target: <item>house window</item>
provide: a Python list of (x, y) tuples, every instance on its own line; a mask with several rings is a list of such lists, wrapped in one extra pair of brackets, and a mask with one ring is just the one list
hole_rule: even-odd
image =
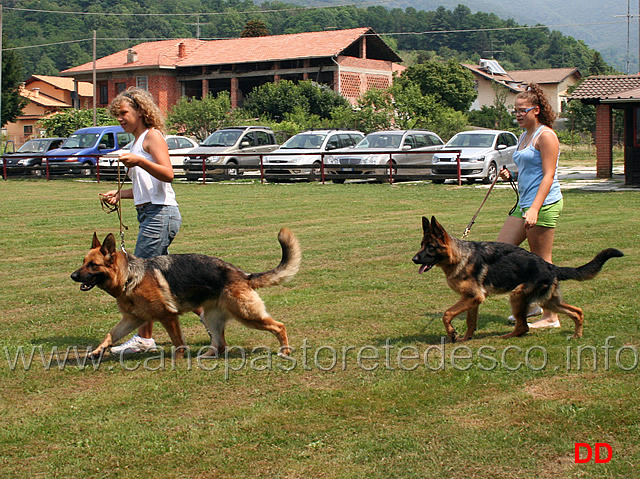
[(108, 102), (108, 85), (105, 83), (99, 83), (98, 85), (99, 95), (98, 99), (99, 98), (98, 102), (102, 105), (106, 105)]
[(33, 125), (24, 125), (23, 128), (23, 134), (26, 136), (33, 134)]
[(118, 82), (120, 83), (116, 83), (116, 92), (117, 94), (121, 93), (126, 90), (126, 83), (122, 82)]
[(146, 76), (139, 76), (137, 77), (136, 78), (136, 86), (144, 90), (148, 90), (148, 77)]

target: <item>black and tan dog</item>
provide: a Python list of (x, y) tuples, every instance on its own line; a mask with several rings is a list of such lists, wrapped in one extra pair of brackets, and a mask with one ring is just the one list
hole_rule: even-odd
[(467, 330), (462, 341), (471, 339), (476, 328), (479, 305), (490, 295), (509, 293), (512, 313), (516, 319), (515, 330), (503, 337), (520, 336), (528, 332), (529, 328), (525, 317), (532, 303), (539, 303), (542, 308), (565, 314), (575, 322), (575, 337), (582, 337), (584, 316), (581, 309), (563, 302), (559, 290), (559, 281), (571, 279), (582, 281), (593, 278), (610, 258), (623, 256), (623, 252), (612, 248), (603, 250), (590, 262), (578, 268), (558, 267), (545, 261), (538, 256), (522, 248), (504, 243), (463, 241), (450, 236), (433, 216), (430, 221), (423, 216), (422, 222), (424, 235), (420, 249), (412, 261), (420, 266), (419, 273), (423, 273), (437, 265), (444, 271), (448, 286), (462, 296), (458, 302), (445, 311), (443, 320), (446, 331), (452, 342), (457, 340), (457, 334), (451, 323), (454, 317), (467, 311)]
[(296, 237), (286, 228), (282, 228), (278, 236), (282, 251), (282, 260), (276, 268), (266, 272), (248, 274), (231, 264), (214, 257), (196, 254), (168, 255), (145, 259), (141, 259), (124, 252), (117, 251), (114, 235), (109, 234), (101, 245), (95, 233), (91, 249), (84, 259), (84, 264), (70, 276), (73, 280), (80, 283), (82, 292), (97, 286), (116, 298), (122, 318), (107, 335), (104, 340), (90, 355), (97, 356), (129, 333), (148, 321), (159, 321), (167, 331), (179, 356), (186, 346), (179, 322), (179, 316), (185, 312), (202, 310), (201, 318), (212, 336), (211, 349), (204, 356), (218, 356), (226, 347), (224, 332), (227, 321), (233, 318), (251, 328), (269, 331), (275, 335), (280, 343), (280, 353), (289, 354), (290, 350), (285, 326), (271, 317), (266, 311), (265, 305), (254, 289), (275, 285), (291, 278), (297, 273), (301, 260), (301, 251)]

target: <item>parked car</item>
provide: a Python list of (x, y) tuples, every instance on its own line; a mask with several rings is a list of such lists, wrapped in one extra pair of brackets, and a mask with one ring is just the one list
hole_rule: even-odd
[[(349, 150), (336, 150), (333, 155), (326, 158), (326, 164), (340, 167), (327, 170), (333, 181), (339, 183), (344, 182), (344, 178), (338, 178), (342, 175), (389, 175), (389, 161), (394, 165), (415, 165), (422, 164), (428, 161), (427, 155), (423, 155), (401, 152), (406, 150), (419, 151), (434, 151), (442, 148), (444, 144), (443, 140), (435, 133), (425, 130), (392, 130), (371, 133), (367, 135), (357, 144)], [(383, 150), (398, 151), (390, 156)], [(402, 173), (410, 174), (416, 170), (408, 170)]]
[[(231, 178), (237, 177), (243, 170), (260, 168), (260, 154), (268, 153), (274, 150), (279, 146), (273, 132), (270, 128), (259, 126), (238, 126), (225, 128), (216, 131), (204, 140), (200, 145), (191, 152), (193, 156), (184, 161), (184, 168), (188, 180), (196, 180), (203, 177), (203, 160), (205, 174), (215, 174), (224, 173), (226, 177)], [(253, 153), (256, 155), (244, 156), (240, 154)], [(227, 165), (229, 168), (218, 168), (222, 165)]]
[[(461, 132), (452, 137), (446, 144), (444, 149), (460, 150), (461, 177), (469, 182), (479, 179), (488, 184), (492, 183), (501, 168), (505, 166), (517, 175), (517, 168), (512, 158), (517, 146), (517, 138), (513, 133), (501, 130), (479, 130)], [(441, 183), (448, 179), (457, 179), (457, 162), (455, 153), (438, 153), (433, 156), (432, 163), (432, 178), (434, 182)]]
[(72, 168), (80, 166), (83, 167), (82, 172), (86, 174), (91, 174), (91, 167), (97, 163), (98, 156), (87, 156), (90, 155), (102, 155), (119, 149), (134, 139), (133, 135), (124, 131), (121, 126), (112, 125), (110, 126), (102, 126), (83, 128), (76, 131), (65, 140), (59, 148), (49, 151), (45, 157), (55, 166), (74, 169)]
[[(65, 138), (41, 138), (29, 140), (20, 147), (17, 151), (3, 154), (2, 157), (6, 162), (7, 169), (7, 174), (20, 174), (25, 173), (28, 169), (42, 165), (42, 156), (49, 151), (58, 148), (64, 142)], [(43, 174), (41, 169), (31, 169), (32, 174), (37, 175)]]
[(307, 175), (313, 171), (308, 168), (304, 169), (299, 165), (314, 165), (313, 174), (319, 175), (322, 158), (321, 154), (333, 150), (352, 147), (364, 138), (364, 134), (358, 131), (348, 130), (311, 130), (296, 134), (290, 138), (270, 155), (265, 156), (263, 162), (266, 172), (296, 175)]
[[(165, 138), (168, 146), (171, 163), (175, 168), (176, 166), (181, 168), (185, 160), (189, 158), (188, 156), (180, 156), (191, 152), (194, 148), (198, 147), (198, 143), (194, 140), (185, 136), (173, 135), (167, 135)], [(133, 142), (130, 142), (122, 148), (100, 157), (99, 162), (100, 167), (108, 167), (117, 165), (117, 161), (120, 155), (129, 150)]]

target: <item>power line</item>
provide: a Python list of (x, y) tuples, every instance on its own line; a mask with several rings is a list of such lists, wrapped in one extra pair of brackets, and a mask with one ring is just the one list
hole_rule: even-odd
[[(509, 31), (531, 29), (549, 29), (574, 26), (587, 26), (604, 25), (624, 23), (619, 21), (602, 22), (571, 24), (506, 27), (485, 28), (453, 30), (437, 30), (418, 32), (396, 32), (368, 34), (372, 36), (395, 36), (418, 35), (453, 34), (454, 33), (471, 33), (501, 31)], [(150, 38), (108, 37), (100, 37), (96, 40), (107, 41), (113, 41), (144, 42), (174, 40), (182, 39), (185, 37), (173, 38), (162, 37)], [(18, 50), (51, 46), (70, 43), (78, 43), (93, 40), (90, 38), (66, 41), (27, 46), (2, 48), (2, 51)], [(199, 38), (202, 40), (225, 40), (238, 39), (239, 37), (211, 37), (207, 38)]]

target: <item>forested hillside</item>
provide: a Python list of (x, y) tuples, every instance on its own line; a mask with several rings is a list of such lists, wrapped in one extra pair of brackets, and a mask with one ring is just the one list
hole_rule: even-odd
[(400, 53), (406, 64), (432, 58), (439, 58), (475, 62), (481, 57), (490, 57), (497, 49), (499, 62), (507, 69), (520, 69), (576, 66), (586, 73), (591, 71), (595, 53), (585, 43), (544, 28), (523, 28), (512, 20), (503, 20), (494, 14), (474, 13), (467, 7), (460, 5), (452, 10), (440, 7), (434, 11), (420, 11), (413, 8), (389, 10), (382, 6), (357, 7), (305, 8), (281, 2), (269, 2), (257, 5), (250, 1), (230, 0), (142, 0), (135, 2), (128, 0), (83, 1), (79, 0), (37, 1), (3, 1), (4, 47), (31, 47), (14, 50), (23, 60), (25, 78), (32, 74), (55, 74), (59, 71), (92, 60), (92, 31), (97, 30), (97, 56), (101, 57), (141, 42), (167, 38), (199, 37), (203, 39), (234, 38), (239, 36), (248, 21), (259, 20), (265, 24), (270, 34), (277, 34), (370, 26)]

